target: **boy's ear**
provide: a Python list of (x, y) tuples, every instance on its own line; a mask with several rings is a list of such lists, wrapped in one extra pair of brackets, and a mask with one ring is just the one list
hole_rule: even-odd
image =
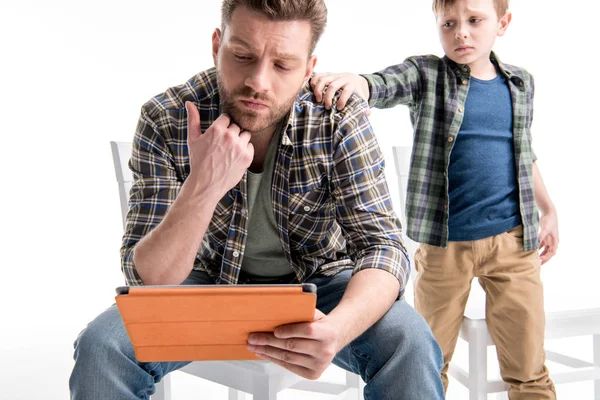
[(512, 13), (507, 11), (503, 17), (499, 19), (499, 25), (498, 36), (503, 36), (505, 33), (510, 22), (512, 18)]

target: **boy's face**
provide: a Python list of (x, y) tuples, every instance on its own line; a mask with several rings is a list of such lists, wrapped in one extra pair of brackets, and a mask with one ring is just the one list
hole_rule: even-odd
[(445, 54), (456, 63), (469, 65), (473, 71), (482, 70), (485, 66), (490, 64), (489, 57), (496, 37), (504, 35), (512, 15), (508, 12), (499, 18), (494, 6), (494, 0), (458, 0), (454, 5), (442, 10), (436, 16), (439, 36)]
[(218, 28), (213, 35), (213, 56), (217, 70), (220, 95), (223, 111), (229, 114), (240, 127), (253, 133), (259, 133), (276, 125), (289, 111), (304, 82), (310, 77), (316, 61), (315, 57), (309, 54), (312, 30), (309, 21), (271, 21), (263, 14), (250, 10), (243, 6), (238, 6), (234, 11), (223, 33)]

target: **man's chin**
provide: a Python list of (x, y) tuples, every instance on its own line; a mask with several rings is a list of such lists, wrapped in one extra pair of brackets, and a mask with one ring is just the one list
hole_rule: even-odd
[(251, 132), (259, 132), (269, 127), (270, 125), (268, 121), (264, 118), (257, 115), (249, 115), (245, 113), (234, 113), (233, 118), (234, 122), (243, 130)]

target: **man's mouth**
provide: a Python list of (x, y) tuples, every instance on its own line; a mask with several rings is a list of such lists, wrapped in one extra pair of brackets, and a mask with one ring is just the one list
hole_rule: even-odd
[(246, 98), (241, 98), (240, 101), (243, 105), (249, 108), (257, 110), (263, 109), (268, 107), (267, 104), (259, 100)]

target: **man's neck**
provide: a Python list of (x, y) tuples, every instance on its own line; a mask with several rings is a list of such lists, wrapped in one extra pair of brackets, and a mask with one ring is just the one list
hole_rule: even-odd
[(254, 157), (251, 166), (248, 168), (251, 172), (258, 173), (262, 172), (264, 168), (264, 163), (269, 146), (270, 143), (274, 135), (278, 133), (281, 126), (281, 122), (279, 122), (260, 132), (253, 132), (250, 142), (254, 148)]

